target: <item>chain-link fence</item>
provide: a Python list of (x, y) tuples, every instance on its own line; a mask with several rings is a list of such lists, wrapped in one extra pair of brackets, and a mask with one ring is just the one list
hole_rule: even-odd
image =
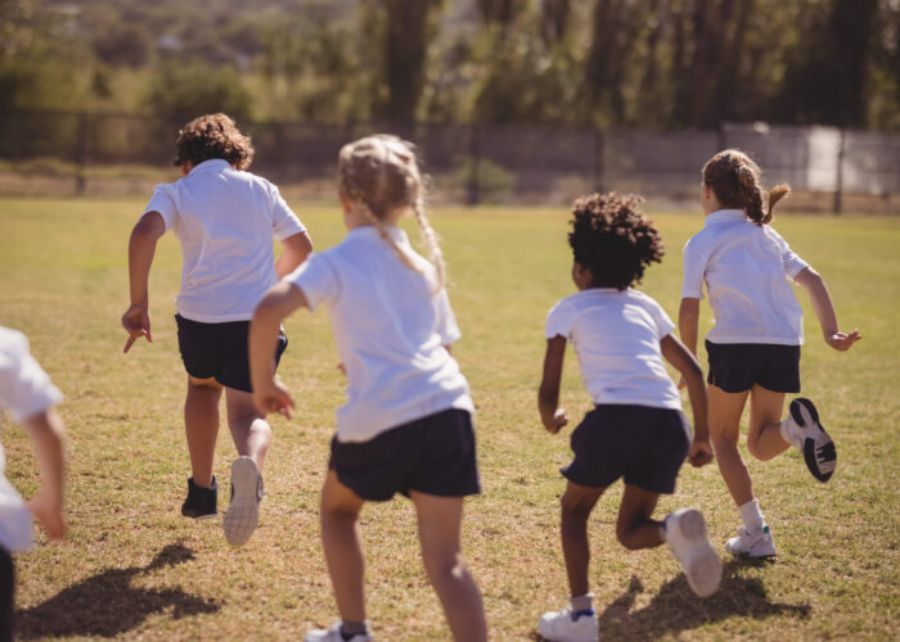
[[(241, 123), (242, 129), (252, 137), (256, 155), (252, 170), (284, 186), (317, 185), (330, 195), (336, 155), (341, 144), (375, 131), (393, 132), (417, 143), (439, 200), (472, 204), (487, 202), (561, 202), (583, 192), (612, 189), (677, 200), (695, 198), (701, 165), (716, 151), (734, 146), (748, 152), (764, 167), (767, 183), (788, 182), (797, 191), (813, 194), (828, 208), (839, 212), (846, 197), (866, 197), (891, 207), (900, 193), (900, 135), (816, 127), (726, 126), (717, 131), (673, 131), (572, 129), (503, 125), (383, 125), (370, 123), (341, 126), (294, 123)], [(0, 113), (0, 194), (101, 194), (146, 193), (154, 182), (173, 179), (171, 162), (178, 123), (143, 116), (24, 111)]]

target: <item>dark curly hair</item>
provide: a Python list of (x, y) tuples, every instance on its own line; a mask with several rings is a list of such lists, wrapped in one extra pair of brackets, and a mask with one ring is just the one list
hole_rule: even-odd
[(608, 287), (623, 290), (641, 281), (645, 268), (654, 262), (660, 262), (664, 254), (664, 245), (658, 232), (650, 220), (638, 209), (644, 199), (635, 195), (619, 195), (612, 192), (605, 194), (597, 194), (577, 199), (573, 208), (572, 231), (567, 235), (576, 262), (591, 271), (594, 287)]
[(173, 162), (177, 167), (188, 161), (194, 166), (207, 160), (222, 159), (242, 170), (247, 169), (251, 164), (255, 151), (252, 146), (250, 138), (241, 133), (233, 119), (223, 113), (203, 115), (191, 121), (179, 130), (176, 145), (176, 156)]
[(771, 222), (774, 216), (773, 211), (776, 204), (790, 193), (790, 185), (780, 184), (767, 191), (763, 186), (761, 179), (762, 172), (759, 166), (745, 153), (736, 149), (728, 149), (715, 154), (702, 168), (702, 180), (704, 185), (712, 189), (720, 205), (724, 208), (745, 210), (748, 217), (758, 225), (762, 226)]

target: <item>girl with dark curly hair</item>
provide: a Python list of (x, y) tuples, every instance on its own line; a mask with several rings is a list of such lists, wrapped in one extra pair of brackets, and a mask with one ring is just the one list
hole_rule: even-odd
[(859, 332), (841, 333), (825, 282), (809, 264), (793, 252), (785, 240), (770, 226), (775, 205), (791, 191), (787, 185), (778, 185), (767, 191), (762, 185), (760, 167), (742, 151), (730, 149), (715, 154), (703, 167), (700, 199), (706, 217), (704, 227), (684, 247), (684, 277), (679, 322), (681, 337), (694, 354), (697, 350), (699, 305), (705, 283), (715, 318), (715, 325), (707, 336), (710, 429), (719, 469), (744, 521), (736, 537), (727, 540), (726, 549), (733, 554), (759, 558), (776, 556), (774, 541), (753, 493), (752, 482), (738, 448), (741, 415), (749, 397), (750, 411), (747, 446), (751, 455), (764, 462), (794, 446), (802, 451), (809, 471), (822, 483), (830, 479), (836, 467), (836, 450), (820, 422), (818, 411), (810, 399), (796, 398), (789, 405), (789, 416), (782, 421), (785, 394), (800, 392), (799, 363), (803, 332), (802, 310), (791, 287), (792, 281), (808, 291), (826, 343), (836, 350), (845, 351), (861, 338)]
[[(262, 465), (271, 440), (271, 428), (253, 404), (248, 363), (247, 332), (254, 308), (270, 286), (305, 260), (312, 247), (307, 231), (271, 182), (247, 172), (254, 153), (250, 141), (227, 115), (219, 113), (197, 117), (178, 132), (176, 162), (183, 176), (177, 182), (158, 185), (131, 235), (129, 250), (131, 304), (121, 319), (129, 337), (124, 349), (126, 353), (140, 336), (151, 340), (148, 298), (148, 278), (157, 242), (167, 230), (173, 230), (181, 243), (183, 256), (182, 285), (176, 301), (179, 349), (188, 375), (184, 417), (192, 474), (188, 481), (188, 493), (181, 509), (183, 516), (199, 519), (217, 515), (217, 484), (212, 470), (219, 423), (218, 405), (224, 389), (229, 427), (239, 456), (231, 467), (231, 501), (222, 523), (227, 541), (235, 546), (245, 543), (257, 527), (259, 502), (262, 496)], [(283, 334), (276, 349), (269, 355), (275, 364), (288, 343)], [(276, 263), (274, 257), (272, 237), (282, 242), (285, 249)]]
[[(717, 590), (721, 577), (721, 561), (711, 545), (703, 516), (696, 509), (679, 509), (659, 521), (652, 518), (660, 494), (673, 494), (678, 471), (686, 458), (696, 467), (712, 461), (706, 421), (706, 394), (699, 363), (672, 333), (674, 325), (657, 301), (634, 288), (649, 264), (662, 261), (663, 245), (655, 226), (639, 211), (640, 197), (609, 194), (584, 197), (575, 202), (569, 243), (573, 251), (572, 279), (579, 291), (557, 303), (548, 314), (546, 325), (547, 346), (538, 398), (541, 419), (546, 430), (555, 435), (569, 420), (558, 404), (563, 361), (568, 340), (572, 342), (579, 361), (583, 382), (595, 405), (570, 436), (574, 460), (560, 472), (569, 480), (561, 502), (561, 533), (572, 604), (541, 616), (538, 632), (547, 640), (590, 641), (598, 639), (598, 624), (588, 583), (589, 547), (586, 521), (601, 495), (619, 478), (625, 479), (616, 530), (619, 541), (629, 550), (656, 547), (666, 542), (683, 567), (691, 588), (700, 596), (708, 596)], [(679, 393), (664, 364), (669, 361), (687, 381), (695, 424), (694, 438), (682, 410)]]
[[(359, 515), (366, 501), (389, 501), (397, 492), (410, 498), (417, 512), (422, 555), (426, 572), (440, 600), (454, 640), (461, 642), (483, 642), (488, 638), (480, 591), (461, 556), (460, 539), (464, 497), (480, 492), (472, 417), (474, 407), (467, 383), (449, 349), (461, 336), (446, 293), (442, 252), (425, 212), (425, 187), (413, 145), (393, 136), (375, 135), (346, 144), (338, 158), (339, 194), (347, 235), (339, 245), (318, 254), (271, 289), (255, 311), (250, 333), (251, 367), (255, 397), (260, 411), (290, 413), (294, 403), (287, 389), (275, 379), (270, 355), (282, 320), (299, 308), (328, 307), (347, 381), (347, 402), (337, 411), (337, 425), (321, 499), (322, 540), (340, 618), (331, 628), (310, 630), (305, 642), (366, 642), (372, 639), (367, 626), (363, 584), (364, 563), (358, 525)], [(418, 221), (431, 260), (417, 254), (398, 222), (405, 215)]]

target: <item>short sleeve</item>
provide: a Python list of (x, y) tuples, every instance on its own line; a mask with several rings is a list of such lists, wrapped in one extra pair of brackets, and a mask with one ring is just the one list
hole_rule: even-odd
[(277, 240), (281, 241), (289, 237), (306, 231), (305, 227), (287, 203), (276, 186), (269, 184), (269, 192), (271, 200), (272, 223), (273, 227), (273, 235)]
[(160, 214), (165, 224), (166, 230), (170, 230), (176, 225), (177, 219), (177, 209), (172, 185), (168, 184), (157, 185), (149, 202), (144, 210), (144, 214), (155, 211)]
[(661, 305), (650, 297), (647, 297), (647, 304), (646, 308), (653, 320), (657, 333), (658, 338), (662, 339), (672, 333), (676, 327), (672, 320)]
[(804, 269), (810, 265), (793, 251), (788, 244), (780, 234), (769, 226), (765, 227), (768, 236), (773, 240), (778, 248), (782, 261), (786, 277), (792, 280)]
[(683, 298), (689, 298), (702, 299), (704, 279), (707, 265), (707, 258), (694, 237), (685, 244), (683, 251), (683, 282), (681, 296)]
[(436, 318), (436, 331), (441, 339), (442, 345), (450, 345), (461, 338), (461, 334), (454, 314), (449, 301), (449, 297), (446, 288), (442, 288), (440, 292), (432, 298), (435, 310)]
[(557, 336), (570, 339), (575, 317), (575, 309), (564, 300), (559, 302), (549, 311), (546, 321), (546, 330), (545, 335), (547, 339), (551, 339)]
[(310, 310), (314, 310), (319, 304), (323, 302), (329, 305), (335, 301), (338, 295), (340, 284), (336, 269), (324, 254), (313, 253), (295, 271), (285, 277), (286, 281), (301, 289), (306, 299)]
[(62, 394), (52, 383), (49, 377), (29, 352), (27, 339), (20, 333), (3, 329), (2, 340), (0, 347), (0, 406), (9, 411), (14, 421), (19, 423), (38, 413), (45, 411), (62, 401)]

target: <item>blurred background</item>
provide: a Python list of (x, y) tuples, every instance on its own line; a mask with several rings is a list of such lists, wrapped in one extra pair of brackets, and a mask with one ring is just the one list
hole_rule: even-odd
[(102, 195), (147, 194), (154, 183), (177, 176), (170, 164), (177, 127), (203, 112), (227, 111), (252, 138), (258, 154), (252, 169), (306, 198), (332, 197), (335, 156), (341, 143), (374, 131), (392, 131), (416, 142), (432, 176), (436, 200), (474, 204), (495, 202), (560, 203), (597, 188), (634, 191), (675, 203), (695, 197), (701, 164), (717, 150), (731, 145), (747, 150), (764, 166), (768, 182), (789, 181), (797, 191), (792, 207), (823, 211), (900, 212), (900, 0), (191, 0), (0, 0), (0, 195)]

